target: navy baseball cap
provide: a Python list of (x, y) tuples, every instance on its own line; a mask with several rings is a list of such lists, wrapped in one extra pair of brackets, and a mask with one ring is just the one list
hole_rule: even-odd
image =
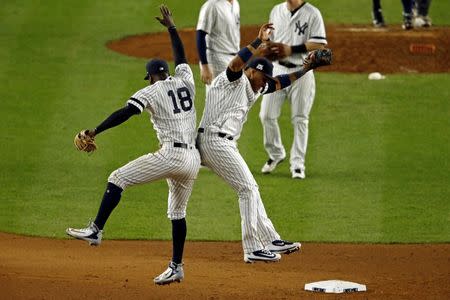
[(272, 78), (273, 74), (273, 64), (267, 59), (262, 57), (258, 57), (253, 59), (248, 63), (247, 67), (253, 68), (260, 71), (264, 73), (267, 77)]
[(169, 73), (169, 68), (167, 62), (163, 60), (159, 59), (152, 59), (146, 64), (146, 68), (147, 74), (144, 79), (144, 80), (148, 80), (151, 74), (152, 75), (160, 73), (165, 73), (163, 72)]

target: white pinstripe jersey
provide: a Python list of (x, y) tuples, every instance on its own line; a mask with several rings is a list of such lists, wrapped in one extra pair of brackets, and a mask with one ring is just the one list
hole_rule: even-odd
[[(272, 34), (271, 40), (275, 42), (279, 42), (290, 45), (299, 45), (308, 42), (327, 44), (324, 23), (320, 12), (317, 8), (310, 4), (305, 2), (295, 13), (292, 17), (286, 2), (274, 6), (270, 14), (270, 22), (274, 24), (275, 29)], [(294, 54), (285, 59), (285, 60), (300, 66), (303, 62), (303, 59), (308, 55), (304, 53), (302, 54)]]
[(234, 137), (235, 141), (239, 138), (243, 125), (247, 119), (248, 112), (259, 96), (259, 92), (255, 93), (252, 89), (250, 82), (245, 73), (238, 79), (232, 82), (229, 81), (225, 71), (217, 76), (213, 81), (206, 97), (205, 106), (202, 119), (199, 126), (213, 132), (222, 132)]
[(234, 0), (231, 4), (228, 0), (207, 0), (200, 9), (199, 17), (196, 29), (207, 32), (206, 41), (207, 48), (217, 52), (226, 53), (237, 53), (240, 48), (240, 7), (238, 1)]
[(158, 81), (136, 92), (127, 102), (137, 107), (142, 112), (144, 109), (150, 113), (150, 118), (159, 140), (161, 144), (165, 142), (177, 142), (189, 144), (194, 144), (196, 133), (196, 112), (194, 104), (195, 94), (195, 86), (192, 72), (188, 64), (180, 64), (175, 69), (175, 76), (170, 76), (165, 80)]

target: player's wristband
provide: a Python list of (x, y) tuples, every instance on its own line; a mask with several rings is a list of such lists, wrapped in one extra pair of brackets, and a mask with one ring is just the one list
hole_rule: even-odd
[(251, 43), (250, 44), (254, 49), (256, 49), (261, 45), (262, 41), (260, 38), (257, 38)]
[[(245, 47), (241, 49), (237, 54), (243, 61), (245, 64), (253, 55), (252, 51), (247, 47)], [(251, 46), (255, 49), (257, 49), (262, 42), (261, 39), (258, 38), (254, 40), (250, 45)]]
[(303, 44), (299, 45), (291, 46), (292, 52), (293, 53), (306, 53), (308, 52), (305, 44)]
[(245, 64), (253, 55), (253, 53), (246, 47), (245, 47), (241, 49), (237, 54), (242, 60)]

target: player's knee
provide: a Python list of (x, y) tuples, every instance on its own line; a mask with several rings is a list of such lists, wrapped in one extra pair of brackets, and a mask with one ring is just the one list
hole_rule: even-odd
[(251, 198), (259, 192), (258, 190), (258, 186), (255, 182), (255, 184), (244, 185), (239, 188), (238, 191), (238, 195), (240, 199), (249, 198)]
[(276, 118), (272, 116), (267, 112), (265, 111), (260, 111), (259, 117), (262, 123), (271, 123), (276, 122), (277, 118)]
[(185, 210), (169, 211), (168, 210), (167, 215), (170, 220), (178, 220), (182, 219), (186, 217), (186, 210), (184, 209)]
[(308, 125), (309, 121), (309, 116), (304, 114), (300, 114), (292, 117), (291, 120), (292, 124), (301, 124)]
[(128, 186), (125, 180), (122, 179), (118, 171), (119, 170), (116, 170), (112, 172), (108, 178), (108, 182), (111, 183), (120, 188), (123, 190)]

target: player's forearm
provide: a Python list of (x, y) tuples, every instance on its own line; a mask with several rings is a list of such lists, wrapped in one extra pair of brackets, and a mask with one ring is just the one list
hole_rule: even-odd
[(179, 36), (175, 26), (168, 28), (168, 30), (170, 35), (172, 46), (173, 53), (175, 64), (176, 65), (182, 64), (183, 63), (187, 63), (186, 57), (185, 56), (184, 47), (182, 42)]
[(94, 129), (96, 135), (108, 129), (119, 125), (123, 123), (129, 119), (132, 116), (141, 113), (139, 109), (133, 105), (128, 104), (127, 106), (118, 110), (113, 113), (106, 119)]
[(228, 68), (233, 72), (238, 72), (242, 70), (244, 68), (246, 64), (253, 56), (257, 51), (257, 48), (261, 45), (262, 41), (259, 37), (252, 42), (252, 43), (245, 47), (241, 49), (228, 65)]
[(274, 92), (285, 88), (289, 86), (294, 82), (300, 78), (307, 72), (311, 69), (310, 68), (302, 67), (301, 68), (301, 69), (295, 72), (289, 74), (285, 74), (279, 75), (273, 78), (273, 81), (269, 82), (269, 87), (265, 93), (266, 94)]
[(207, 56), (206, 51), (207, 48), (206, 43), (206, 32), (202, 30), (197, 30), (196, 35), (197, 47), (198, 55), (200, 62), (204, 65), (208, 64)]
[(294, 53), (300, 53), (300, 54), (315, 50), (324, 48), (327, 45), (325, 44), (318, 43), (312, 42), (306, 42), (306, 43), (298, 45), (295, 45), (291, 46), (291, 52)]

